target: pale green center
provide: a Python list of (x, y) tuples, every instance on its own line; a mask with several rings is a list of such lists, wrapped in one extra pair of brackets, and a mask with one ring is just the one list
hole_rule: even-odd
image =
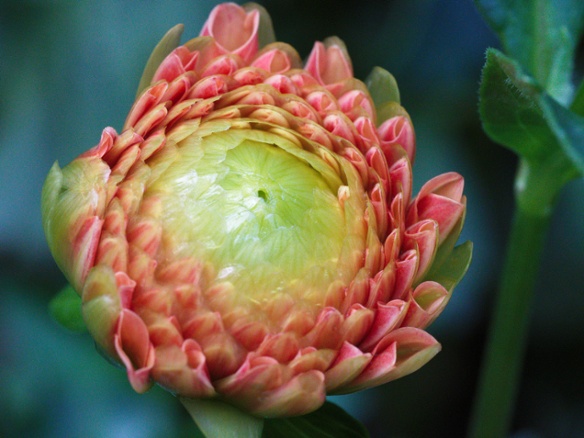
[(321, 301), (330, 283), (339, 277), (337, 264), (341, 255), (346, 230), (344, 212), (336, 196), (341, 181), (318, 157), (305, 151), (282, 137), (259, 130), (231, 130), (199, 138), (188, 139), (179, 144), (177, 160), (148, 188), (153, 192), (163, 192), (163, 227), (167, 244), (173, 247), (174, 256), (191, 256), (208, 263), (214, 270), (214, 282), (228, 281), (233, 284), (239, 296), (261, 304), (278, 292), (291, 293), (300, 300)]

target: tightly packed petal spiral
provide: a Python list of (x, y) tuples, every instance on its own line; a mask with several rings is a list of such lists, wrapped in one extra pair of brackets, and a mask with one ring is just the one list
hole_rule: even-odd
[(152, 72), (131, 109), (121, 132), (106, 127), (98, 144), (62, 169), (54, 164), (43, 188), (43, 223), (51, 251), (64, 274), (81, 297), (83, 318), (98, 347), (125, 367), (132, 387), (142, 393), (155, 383), (182, 397), (222, 399), (260, 417), (302, 415), (320, 407), (328, 394), (347, 393), (382, 384), (417, 370), (440, 350), (440, 344), (424, 330), (441, 312), (450, 298), (454, 282), (440, 282), (439, 267), (452, 251), (464, 219), (463, 177), (455, 173), (443, 174), (425, 183), (416, 197), (412, 193), (412, 163), (416, 149), (412, 122), (395, 97), (395, 90), (379, 93), (380, 83), (391, 85), (390, 74), (379, 69), (369, 85), (354, 78), (348, 51), (337, 37), (316, 43), (305, 63), (290, 45), (270, 40), (271, 30), (267, 13), (255, 4), (243, 7), (227, 3), (214, 8), (199, 37), (168, 51)]

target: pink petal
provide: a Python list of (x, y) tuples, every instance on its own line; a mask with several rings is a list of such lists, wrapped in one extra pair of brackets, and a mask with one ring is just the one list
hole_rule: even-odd
[(306, 121), (311, 120), (309, 121), (317, 122), (319, 121), (319, 117), (312, 107), (303, 102), (299, 100), (290, 100), (282, 105), (281, 108), (289, 112), (294, 116), (298, 117)]
[(251, 63), (251, 66), (260, 68), (270, 73), (276, 74), (277, 73), (283, 73), (289, 70), (291, 66), (291, 61), (288, 55), (285, 51), (277, 49), (272, 49), (264, 53), (263, 53)]
[(117, 137), (117, 133), (114, 128), (106, 127), (102, 132), (100, 140), (98, 144), (84, 153), (79, 156), (79, 158), (103, 157), (113, 146), (114, 142)]
[[(374, 105), (368, 93), (360, 90), (350, 90), (342, 95), (338, 100), (341, 109), (351, 120), (356, 121), (358, 118), (363, 117), (367, 119), (371, 119), (375, 117)], [(377, 133), (374, 127), (375, 137), (377, 139)]]
[(161, 100), (169, 86), (167, 82), (161, 82), (145, 90), (136, 101), (132, 107), (124, 125), (124, 132), (127, 128), (135, 126), (142, 117), (162, 101)]
[(154, 351), (150, 342), (147, 328), (143, 321), (133, 312), (127, 309), (123, 309), (120, 314), (114, 341), (116, 351), (122, 362), (125, 365), (130, 383), (136, 392), (142, 393), (149, 389), (152, 383), (150, 380), (150, 373), (154, 365), (155, 359)]
[(219, 392), (226, 395), (232, 400), (250, 404), (255, 403), (260, 399), (264, 392), (276, 388), (287, 382), (282, 373), (285, 367), (272, 358), (263, 356), (258, 358), (254, 357), (254, 353), (248, 353), (246, 358), (235, 373), (215, 382), (215, 386)]
[(395, 197), (400, 193), (402, 193), (402, 197), (406, 205), (409, 203), (412, 191), (413, 177), (411, 165), (410, 161), (404, 157), (392, 163), (389, 170), (391, 185), (391, 195)]
[(143, 141), (144, 141), (143, 137), (136, 133), (134, 129), (128, 129), (123, 131), (120, 135), (116, 137), (114, 144), (111, 149), (108, 150), (103, 157), (104, 161), (105, 161), (111, 166), (109, 167), (114, 167), (120, 158), (126, 150), (136, 145), (140, 146)]
[(345, 342), (339, 351), (338, 355), (331, 367), (325, 372), (326, 388), (328, 393), (334, 392), (337, 388), (342, 390), (343, 385), (355, 379), (365, 368), (370, 362), (373, 356), (369, 353), (363, 353), (360, 349), (349, 343)]
[(380, 149), (376, 147), (373, 147), (368, 150), (366, 154), (366, 158), (368, 163), (376, 172), (383, 186), (385, 192), (388, 193), (390, 188), (389, 183), (390, 180), (389, 167), (385, 157)]
[(140, 249), (150, 256), (154, 258), (159, 248), (162, 238), (162, 225), (156, 219), (147, 217), (134, 222), (128, 227), (127, 234), (128, 243)]
[(173, 315), (169, 317), (159, 316), (152, 318), (153, 320), (148, 322), (148, 328), (150, 340), (153, 346), (156, 347), (163, 345), (174, 345), (180, 347), (183, 343), (184, 340), (181, 334), (181, 329), (176, 316)]
[(342, 152), (342, 156), (348, 160), (359, 173), (360, 178), (363, 186), (367, 187), (369, 183), (369, 167), (364, 157), (361, 152), (353, 147), (347, 147)]
[(333, 134), (343, 138), (347, 140), (353, 144), (355, 144), (355, 137), (353, 132), (354, 126), (348, 118), (341, 113), (336, 113), (328, 114), (323, 121), (323, 125), (327, 130)]
[(289, 77), (281, 74), (277, 74), (271, 76), (263, 82), (272, 86), (282, 94), (297, 94), (298, 92), (297, 88)]
[(385, 191), (378, 182), (373, 188), (370, 193), (370, 199), (375, 215), (376, 221), (377, 235), (381, 237), (386, 236), (389, 225), (389, 217), (388, 206), (386, 200), (386, 195)]
[[(390, 213), (390, 219), (391, 227), (398, 236), (401, 236), (405, 230), (405, 213), (406, 209), (404, 204), (404, 200), (403, 193), (398, 193), (391, 202), (389, 211)], [(394, 259), (397, 258), (397, 254), (394, 254)], [(387, 255), (387, 249), (386, 252)]]
[(377, 137), (377, 132), (374, 125), (372, 120), (368, 117), (360, 116), (354, 121), (354, 124), (358, 134), (357, 138), (358, 140), (357, 145), (361, 151), (365, 153), (374, 146), (379, 145), (379, 140)]
[(128, 255), (128, 244), (126, 239), (122, 236), (117, 235), (113, 236), (104, 229), (99, 241), (99, 246), (94, 264), (100, 264), (109, 266), (116, 272), (123, 272), (127, 271)]
[(201, 77), (205, 77), (215, 75), (223, 75), (230, 76), (242, 66), (240, 61), (229, 55), (225, 55), (214, 58), (212, 61), (205, 65), (204, 69), (201, 74)]
[(345, 342), (355, 345), (359, 344), (370, 329), (375, 317), (374, 311), (359, 304), (354, 304), (347, 314), (341, 328), (342, 336)]
[(414, 250), (408, 250), (401, 255), (399, 260), (396, 263), (396, 277), (394, 289), (392, 296), (393, 299), (404, 299), (413, 283), (416, 274), (418, 270), (418, 253)]
[(408, 210), (407, 217), (407, 223), (411, 225), (419, 221), (426, 219), (432, 219), (438, 223), (439, 233), (439, 243), (441, 243), (450, 233), (460, 218), (465, 209), (464, 200), (462, 195), (464, 183), (463, 179), (458, 173), (450, 172), (436, 177), (429, 181), (424, 185)]
[(414, 282), (420, 280), (426, 273), (429, 269), (436, 253), (438, 242), (438, 226), (436, 222), (432, 220), (423, 220), (413, 225), (407, 229), (404, 235), (404, 240), (403, 249), (414, 249), (418, 254), (418, 267)]
[(317, 409), (324, 403), (326, 394), (324, 382), (325, 378), (322, 372), (314, 370), (296, 376), (283, 385), (276, 389), (263, 393), (261, 397), (255, 399), (248, 404), (244, 405), (247, 409), (248, 405), (252, 413), (266, 417), (297, 416), (312, 412)]
[(387, 263), (383, 270), (376, 274), (374, 278), (369, 281), (371, 282), (369, 298), (366, 307), (371, 308), (379, 302), (384, 303), (388, 301), (393, 293), (393, 291), (395, 284), (395, 262)]
[(314, 328), (315, 321), (314, 317), (310, 311), (306, 311), (302, 309), (292, 309), (289, 316), (283, 321), (282, 326), (282, 331), (288, 331), (296, 333), (299, 336), (303, 336), (307, 334), (310, 330)]
[[(140, 145), (136, 144), (125, 149), (111, 170), (111, 174), (112, 180), (121, 180), (125, 178), (129, 170), (140, 158), (141, 148), (140, 150)], [(157, 123), (161, 120), (159, 119), (154, 122)], [(145, 120), (148, 118), (146, 117), (141, 120)]]
[(77, 290), (81, 290), (81, 286), (83, 285), (89, 271), (93, 265), (96, 257), (102, 230), (103, 220), (96, 216), (85, 218), (81, 224), (73, 240), (73, 245), (71, 258), (72, 262), (71, 271), (71, 279), (73, 284)]
[(241, 7), (233, 3), (224, 3), (215, 7), (204, 25), (200, 35), (213, 37), (222, 53), (233, 53), (239, 55), (243, 60), (247, 62), (254, 56), (258, 49), (258, 32), (260, 15), (258, 11), (254, 10), (247, 12)]
[(341, 311), (346, 312), (352, 306), (357, 303), (360, 304), (365, 304), (369, 296), (370, 281), (369, 283), (370, 273), (366, 268), (361, 268), (358, 272), (347, 288), (341, 309)]
[(186, 46), (179, 46), (170, 53), (162, 62), (156, 71), (151, 82), (154, 84), (160, 80), (164, 80), (170, 82), (186, 72), (194, 70), (196, 65), (199, 53), (198, 51), (191, 52)]
[(409, 118), (402, 116), (396, 116), (387, 120), (380, 125), (378, 129), (378, 133), (381, 140), (381, 147), (387, 158), (390, 163), (394, 162), (397, 156), (394, 150), (395, 146), (401, 146), (406, 152), (411, 163), (414, 163), (415, 153), (415, 132)]
[(209, 76), (202, 79), (195, 84), (189, 94), (189, 98), (201, 98), (205, 99), (213, 97), (218, 96), (228, 91), (228, 86), (226, 82), (223, 77), (217, 76)]
[(132, 298), (132, 309), (140, 314), (144, 319), (144, 314), (148, 314), (153, 313), (167, 316), (171, 314), (173, 304), (172, 300), (172, 296), (167, 289), (171, 289), (167, 286), (159, 285), (147, 287), (144, 283), (135, 292)]
[(257, 350), (256, 353), (261, 356), (269, 356), (281, 363), (287, 363), (293, 359), (297, 354), (299, 350), (299, 346), (297, 338), (293, 333), (279, 333), (278, 334), (267, 336)]
[(251, 317), (249, 318), (241, 318), (233, 323), (229, 330), (233, 337), (245, 348), (249, 351), (252, 351), (258, 348), (268, 334), (269, 332), (265, 324), (259, 321), (253, 321)]
[(314, 91), (307, 95), (304, 99), (322, 116), (326, 116), (329, 112), (334, 111), (339, 109), (337, 104), (337, 100), (328, 91), (324, 90), (317, 90), (319, 91)]
[(119, 271), (115, 273), (115, 277), (119, 295), (122, 308), (129, 309), (131, 305), (132, 297), (136, 284), (136, 282), (129, 277), (125, 272)]
[(334, 308), (327, 307), (321, 311), (312, 330), (306, 335), (306, 343), (315, 347), (316, 348), (339, 348), (342, 341), (341, 338), (341, 328), (344, 318), (338, 310)]
[(420, 329), (409, 327), (404, 327), (393, 331), (387, 335), (380, 341), (372, 352), (373, 358), (364, 371), (351, 383), (343, 391), (351, 392), (370, 387), (380, 385), (404, 376), (415, 371), (425, 364), (440, 351), (440, 345), (431, 335)]
[(345, 49), (334, 43), (327, 46), (321, 42), (316, 42), (306, 62), (305, 69), (314, 76), (321, 85), (328, 85), (337, 83), (353, 77), (353, 72), (350, 60), (346, 54)]
[(447, 290), (440, 284), (432, 281), (427, 281), (418, 285), (411, 295), (409, 308), (406, 316), (403, 322), (403, 326), (409, 326), (423, 329), (431, 324), (442, 311), (448, 302), (449, 294)]
[(399, 327), (406, 314), (408, 307), (408, 303), (402, 300), (393, 300), (387, 303), (378, 303), (374, 321), (371, 326), (371, 329), (364, 340), (358, 345), (362, 351), (371, 351), (379, 341), (397, 327)]
[(265, 80), (267, 76), (267, 72), (261, 70), (257, 68), (251, 67), (245, 67), (234, 73), (233, 77), (237, 83), (241, 86), (250, 85), (255, 85), (261, 83)]
[(328, 369), (337, 355), (337, 351), (330, 349), (316, 349), (313, 347), (304, 347), (297, 355), (288, 365), (288, 366), (295, 375), (312, 370), (324, 371)]
[(205, 357), (196, 341), (188, 339), (181, 346), (173, 345), (162, 345), (156, 348), (156, 362), (151, 374), (155, 380), (164, 387), (185, 397), (191, 397), (195, 398), (215, 396), (215, 391), (212, 384), (207, 370)]

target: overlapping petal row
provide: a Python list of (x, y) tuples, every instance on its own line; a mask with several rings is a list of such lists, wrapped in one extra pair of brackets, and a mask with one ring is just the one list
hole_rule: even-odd
[[(455, 173), (443, 174), (427, 182), (412, 200), (412, 164), (415, 148), (414, 130), (407, 114), (396, 102), (375, 102), (365, 84), (354, 78), (348, 52), (336, 37), (315, 45), (304, 66), (293, 48), (277, 41), (259, 47), (267, 17), (262, 9), (223, 3), (212, 12), (200, 36), (173, 50), (160, 64), (132, 108), (121, 133), (106, 127), (98, 144), (62, 170), (53, 166), (42, 195), (45, 231), (58, 264), (82, 298), (85, 322), (100, 347), (125, 366), (132, 387), (142, 393), (155, 382), (184, 397), (220, 397), (260, 416), (298, 415), (317, 409), (324, 401), (325, 394), (346, 393), (384, 383), (417, 370), (441, 349), (437, 341), (424, 330), (446, 306), (454, 284), (441, 285), (430, 273), (453, 249), (464, 220), (463, 178)], [(386, 120), (378, 120), (378, 113), (390, 114)], [(274, 175), (287, 175), (281, 182)]]

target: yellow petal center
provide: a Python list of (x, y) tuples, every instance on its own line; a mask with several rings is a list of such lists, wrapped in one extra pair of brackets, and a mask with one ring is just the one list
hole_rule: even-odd
[(204, 262), (212, 283), (229, 282), (234, 286), (238, 299), (246, 299), (259, 304), (268, 302), (272, 296), (283, 292), (313, 304), (321, 304), (329, 285), (336, 279), (346, 280), (338, 266), (346, 236), (345, 212), (336, 195), (343, 182), (322, 160), (281, 136), (264, 131), (231, 129), (201, 138), (194, 135), (178, 144), (178, 156), (148, 189), (149, 194), (163, 192), (163, 209), (162, 220), (165, 248), (175, 257), (192, 257)]

